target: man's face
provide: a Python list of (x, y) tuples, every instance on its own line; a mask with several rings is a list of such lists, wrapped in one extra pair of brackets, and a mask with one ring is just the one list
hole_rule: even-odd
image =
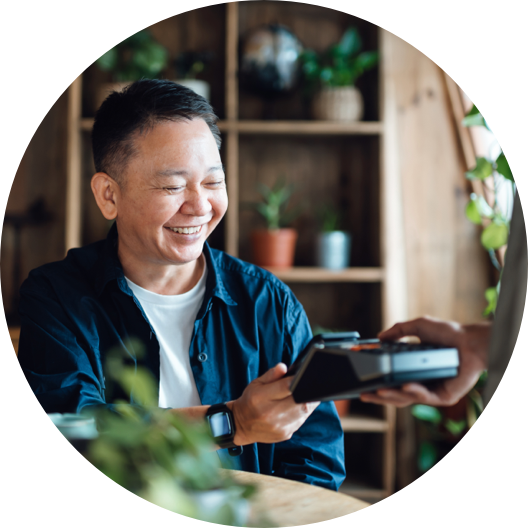
[(223, 217), (227, 208), (227, 197), (224, 172), (215, 140), (205, 121), (200, 118), (189, 121), (169, 122), (158, 124), (145, 134), (135, 138), (134, 143), (136, 154), (132, 156), (122, 176), (124, 182), (117, 205), (117, 224), (119, 236), (119, 254), (121, 258), (131, 258), (149, 265), (179, 265), (193, 262), (201, 255), (204, 242)]

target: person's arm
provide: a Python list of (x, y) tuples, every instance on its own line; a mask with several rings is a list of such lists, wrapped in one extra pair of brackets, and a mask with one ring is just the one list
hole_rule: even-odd
[(80, 412), (84, 407), (105, 405), (104, 392), (104, 379), (101, 362), (96, 350), (91, 348), (75, 330), (75, 324), (57, 300), (51, 288), (42, 280), (28, 282), (22, 287), (20, 304), (21, 326), (18, 359), (27, 380), (37, 399), (46, 412), (73, 413)]
[[(299, 429), (319, 404), (318, 403), (296, 404), (289, 389), (292, 377), (285, 377), (287, 369), (285, 363), (280, 363), (252, 382), (246, 388), (240, 398), (226, 403), (228, 407), (233, 413), (236, 430), (234, 441), (235, 445), (242, 446), (257, 443), (275, 443), (290, 439), (295, 432)], [(209, 406), (205, 405), (193, 407), (170, 409), (170, 412), (183, 416), (190, 420), (204, 420)]]
[(458, 348), (460, 357), (459, 373), (457, 377), (437, 384), (432, 389), (418, 383), (406, 383), (399, 389), (380, 389), (374, 393), (365, 393), (361, 395), (361, 400), (368, 403), (387, 404), (392, 404), (398, 407), (403, 407), (413, 404), (424, 404), (434, 406), (448, 406), (453, 405), (472, 389), (487, 366), (488, 351), (491, 332), (491, 323), (485, 323), (466, 325), (441, 320), (428, 317), (423, 317), (410, 321), (396, 324), (391, 328), (379, 334), (381, 340), (393, 341), (408, 336), (415, 336), (424, 342)]

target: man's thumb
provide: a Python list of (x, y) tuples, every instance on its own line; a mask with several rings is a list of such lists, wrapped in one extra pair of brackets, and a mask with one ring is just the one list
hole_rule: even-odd
[(267, 384), (276, 381), (281, 378), (286, 374), (287, 370), (287, 366), (281, 362), (274, 367), (270, 369), (265, 373), (257, 379), (260, 383)]

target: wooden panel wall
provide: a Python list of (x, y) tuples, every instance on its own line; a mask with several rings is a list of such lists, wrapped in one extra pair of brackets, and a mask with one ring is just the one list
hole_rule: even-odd
[(489, 268), (486, 254), (479, 243), (479, 230), (465, 218), (464, 211), (468, 196), (464, 175), (465, 167), (458, 148), (442, 71), (435, 64), (413, 47), (389, 33), (385, 59), (388, 79), (394, 87), (393, 99), (387, 101), (396, 111), (405, 231), (405, 244), (408, 290), (408, 306), (409, 318), (425, 314), (467, 322), (479, 320), (485, 305), (483, 293), (489, 282)]
[[(38, 199), (43, 199), (45, 207), (52, 215), (50, 221), (41, 225), (29, 225), (21, 229), (21, 264), (19, 272), (22, 281), (30, 270), (45, 263), (64, 258), (64, 237), (66, 158), (65, 150), (66, 140), (66, 124), (67, 94), (63, 94), (57, 101), (43, 120), (27, 148), (15, 177), (6, 208), (6, 215), (15, 214), (23, 214)], [(1, 247), (1, 282), (4, 307), (7, 314), (17, 309), (12, 302), (20, 284), (13, 284), (14, 234), (13, 226), (4, 223)]]

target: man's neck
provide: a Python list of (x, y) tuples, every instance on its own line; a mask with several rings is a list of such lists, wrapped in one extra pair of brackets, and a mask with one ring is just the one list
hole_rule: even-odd
[(146, 290), (162, 295), (179, 295), (188, 292), (198, 283), (204, 272), (205, 258), (203, 254), (195, 261), (185, 264), (179, 265), (151, 266), (121, 258), (123, 257), (118, 252), (125, 276), (135, 284)]

